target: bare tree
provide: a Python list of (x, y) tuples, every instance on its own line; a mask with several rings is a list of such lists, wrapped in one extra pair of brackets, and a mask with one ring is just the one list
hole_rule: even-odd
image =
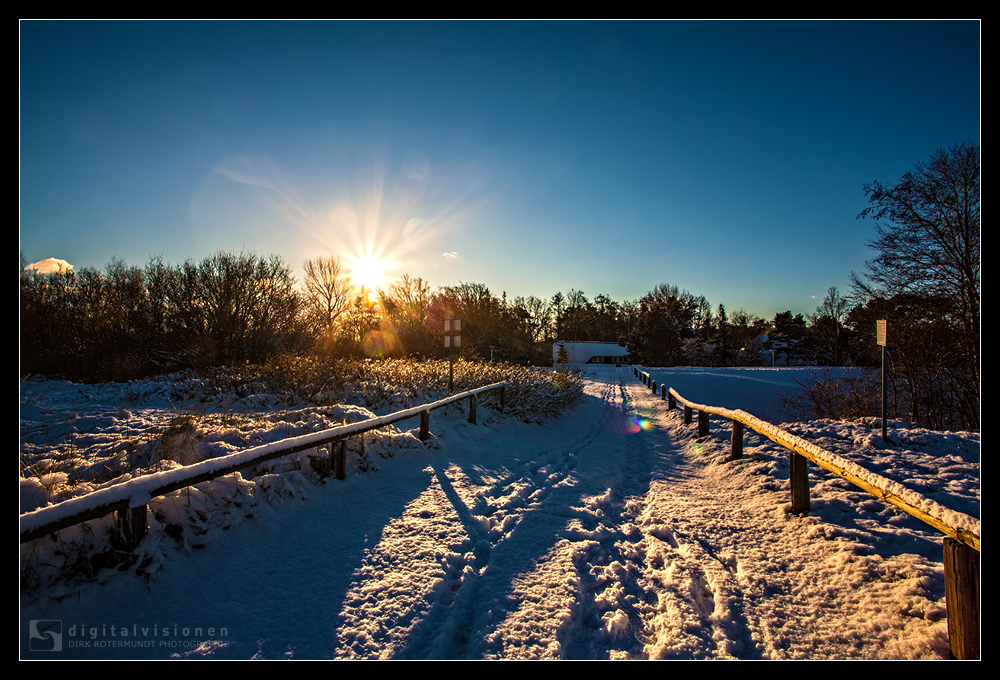
[(203, 317), (206, 333), (215, 345), (216, 358), (224, 363), (253, 362), (260, 361), (286, 345), (285, 341), (296, 334), (301, 302), (294, 289), (294, 278), (289, 267), (277, 256), (264, 257), (249, 253), (233, 253), (219, 252), (203, 260), (197, 267), (198, 284), (197, 295), (194, 301), (195, 313)]
[(980, 147), (972, 142), (965, 142), (935, 152), (927, 163), (919, 162), (895, 186), (874, 182), (864, 187), (870, 205), (857, 216), (874, 219), (878, 237), (867, 244), (879, 254), (868, 263), (864, 278), (852, 275), (856, 290), (865, 299), (903, 294), (913, 294), (924, 297), (944, 296), (954, 302), (953, 320), (961, 332), (963, 349), (978, 385), (981, 284)]
[(407, 274), (403, 275), (380, 293), (379, 297), (384, 327), (390, 328), (395, 335), (400, 353), (415, 356), (425, 356), (437, 349), (435, 329), (429, 328), (428, 315), (432, 297), (430, 285), (420, 277), (414, 278)]
[(590, 340), (589, 324), (592, 308), (584, 292), (580, 290), (571, 289), (566, 297), (566, 306), (563, 329), (564, 333), (564, 339), (578, 341)]
[(762, 352), (765, 346), (762, 338), (767, 332), (767, 322), (756, 314), (741, 308), (731, 314), (729, 321), (730, 342), (736, 354), (735, 358), (738, 365), (755, 365), (763, 363)]
[(850, 301), (840, 294), (836, 287), (829, 287), (826, 296), (814, 315), (809, 315), (809, 334), (816, 357), (822, 365), (840, 366), (844, 358), (848, 351), (848, 339), (845, 333), (844, 322), (850, 307)]
[(312, 260), (308, 260), (304, 263), (306, 296), (306, 314), (314, 333), (326, 344), (331, 343), (336, 334), (338, 322), (343, 313), (355, 302), (356, 292), (346, 268), (338, 256), (320, 257)]
[[(919, 370), (922, 376), (949, 374), (950, 390), (963, 405), (967, 427), (978, 427), (979, 394), (981, 382), (980, 355), (981, 281), (980, 150), (977, 144), (966, 142), (935, 152), (927, 162), (918, 162), (894, 186), (875, 182), (864, 187), (870, 204), (858, 217), (874, 219), (878, 237), (867, 244), (878, 253), (862, 276), (852, 275), (856, 295), (869, 309), (884, 301), (881, 318), (889, 318), (899, 309), (889, 331), (889, 352), (900, 369)], [(933, 335), (935, 352), (921, 352), (918, 344)], [(914, 329), (910, 334), (895, 333), (892, 329)], [(874, 330), (862, 329), (866, 337)]]

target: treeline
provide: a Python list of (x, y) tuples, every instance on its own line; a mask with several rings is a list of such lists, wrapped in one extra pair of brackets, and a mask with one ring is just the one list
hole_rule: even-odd
[(498, 296), (481, 283), (465, 283), (432, 290), (428, 282), (405, 275), (378, 292), (355, 286), (339, 257), (322, 257), (305, 263), (306, 278), (299, 285), (289, 265), (278, 258), (246, 253), (218, 253), (202, 260), (170, 265), (155, 257), (142, 268), (114, 259), (106, 267), (42, 274), (22, 264), (20, 269), (21, 373), (36, 373), (91, 380), (127, 379), (180, 368), (260, 363), (280, 353), (308, 353), (331, 357), (442, 357), (445, 318), (462, 319), (462, 356), (524, 364), (551, 364), (553, 340), (619, 342), (635, 361), (651, 365), (786, 365), (837, 363), (851, 358), (850, 332), (836, 319), (819, 312), (808, 320), (784, 311), (769, 322), (743, 310), (728, 315), (721, 304), (714, 313), (706, 299), (663, 283), (637, 301), (618, 302), (602, 294), (591, 300), (579, 289), (547, 298)]
[(536, 298), (505, 300), (481, 284), (461, 284), (432, 291), (428, 282), (405, 275), (379, 292), (355, 286), (338, 257), (325, 257), (305, 263), (306, 277), (299, 285), (290, 266), (279, 258), (246, 253), (218, 253), (199, 261), (170, 264), (154, 257), (142, 268), (114, 259), (106, 267), (41, 273), (20, 262), (20, 374), (40, 374), (86, 380), (125, 380), (179, 369), (260, 363), (284, 353), (340, 357), (443, 357), (444, 319), (462, 318), (463, 356), (500, 359), (516, 363), (542, 363), (545, 354), (536, 345), (550, 337), (549, 307)]
[[(21, 372), (86, 380), (126, 380), (180, 369), (264, 363), (280, 354), (308, 354), (332, 359), (350, 357), (432, 358), (444, 356), (444, 319), (462, 319), (462, 354), (465, 358), (550, 366), (554, 340), (621, 343), (632, 361), (652, 366), (879, 366), (881, 349), (875, 344), (875, 319), (888, 319), (890, 331), (891, 404), (895, 414), (937, 428), (978, 428), (978, 394), (970, 389), (969, 361), (954, 322), (954, 305), (945, 297), (906, 296), (874, 297), (859, 305), (832, 288), (813, 315), (779, 312), (769, 321), (742, 309), (729, 313), (721, 303), (714, 310), (705, 297), (662, 283), (637, 300), (620, 302), (601, 294), (591, 299), (578, 289), (547, 298), (498, 296), (481, 283), (465, 283), (433, 289), (424, 280), (404, 275), (379, 292), (355, 286), (338, 257), (325, 257), (305, 263), (306, 278), (299, 285), (290, 267), (279, 258), (246, 254), (218, 253), (202, 260), (170, 265), (155, 257), (142, 268), (113, 260), (104, 268), (43, 274), (20, 265)], [(865, 403), (876, 404), (876, 394), (862, 395)]]
[(219, 253), (201, 261), (170, 265), (155, 257), (143, 269), (114, 259), (103, 269), (90, 268), (46, 274), (35, 272), (22, 264), (20, 274), (21, 371), (89, 380), (128, 379), (184, 367), (257, 362), (282, 351), (300, 351), (309, 347), (309, 338), (301, 322), (301, 300), (291, 271), (281, 259)]

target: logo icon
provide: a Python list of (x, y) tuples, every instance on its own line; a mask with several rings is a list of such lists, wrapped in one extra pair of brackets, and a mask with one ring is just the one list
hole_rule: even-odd
[(62, 624), (61, 620), (29, 620), (29, 650), (34, 651), (58, 652), (62, 651)]

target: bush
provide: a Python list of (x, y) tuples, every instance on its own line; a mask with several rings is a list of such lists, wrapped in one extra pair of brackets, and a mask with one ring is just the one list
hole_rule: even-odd
[[(259, 379), (264, 390), (289, 393), (301, 401), (318, 404), (349, 403), (377, 411), (409, 408), (448, 396), (449, 365), (447, 360), (416, 361), (403, 359), (356, 360), (352, 359), (328, 361), (306, 356), (279, 355), (259, 368)], [(459, 392), (506, 381), (506, 413), (525, 421), (542, 421), (556, 416), (579, 402), (583, 394), (582, 379), (574, 372), (556, 373), (551, 370), (526, 367), (512, 364), (476, 362), (459, 359), (454, 363), (454, 391)]]
[(830, 367), (806, 380), (796, 381), (802, 389), (798, 396), (782, 398), (782, 406), (789, 415), (800, 420), (828, 419), (835, 420), (850, 420), (881, 415), (881, 387), (879, 371), (872, 369), (847, 369)]

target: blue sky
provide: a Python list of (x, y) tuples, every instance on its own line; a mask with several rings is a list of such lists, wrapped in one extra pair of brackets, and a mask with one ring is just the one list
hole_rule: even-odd
[(741, 307), (770, 319), (776, 311), (813, 312), (830, 285), (847, 292), (849, 273), (862, 270), (874, 225), (854, 218), (865, 206), (864, 183), (894, 180), (937, 149), (981, 136), (981, 27), (979, 21), (435, 22), (20, 22), (20, 251), (29, 263), (56, 256), (78, 267), (103, 267), (113, 256), (140, 266), (155, 254), (170, 262), (202, 258), (218, 250), (278, 255), (300, 272), (304, 260), (325, 254), (385, 261), (389, 277), (407, 273), (437, 286), (481, 282), (498, 294), (548, 297), (560, 290), (635, 300), (659, 283), (671, 283), (733, 311)]

